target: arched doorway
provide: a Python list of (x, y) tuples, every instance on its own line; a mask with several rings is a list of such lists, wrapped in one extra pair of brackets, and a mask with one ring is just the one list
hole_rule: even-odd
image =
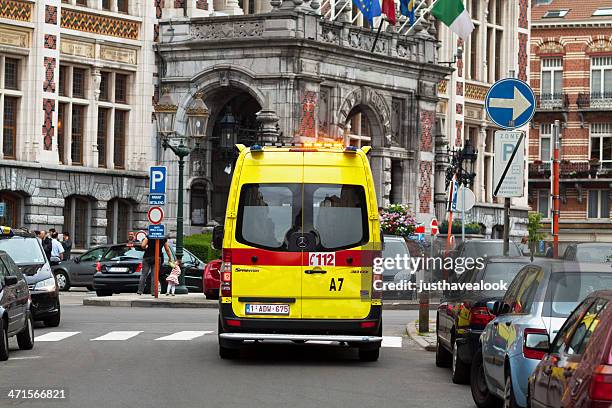
[(205, 226), (208, 218), (207, 210), (208, 202), (207, 186), (203, 180), (197, 180), (191, 185), (190, 192), (190, 220), (192, 226)]
[(372, 145), (372, 131), (370, 123), (371, 121), (368, 115), (367, 110), (363, 105), (356, 106), (350, 111), (345, 124), (344, 131), (345, 145), (347, 145), (359, 147)]
[(73, 240), (73, 249), (88, 249), (91, 236), (92, 214), (92, 207), (93, 199), (86, 196), (72, 195), (65, 198), (65, 202), (63, 214), (64, 216), (64, 222), (63, 231), (69, 232)]
[(107, 224), (106, 233), (107, 239), (107, 243), (122, 243), (127, 241), (128, 237), (128, 232), (132, 231), (133, 207), (133, 203), (127, 200), (119, 198), (115, 198), (107, 202), (107, 208), (106, 212)]
[(208, 218), (222, 224), (225, 217), (225, 213), (236, 153), (234, 146), (237, 142), (249, 146), (256, 140), (258, 126), (256, 119), (256, 115), (262, 108), (258, 101), (247, 91), (232, 87), (226, 87), (212, 92), (208, 96), (206, 104), (215, 108), (211, 118), (212, 128), (210, 163), (211, 167), (210, 172), (212, 185), (211, 198), (211, 214), (207, 214)]

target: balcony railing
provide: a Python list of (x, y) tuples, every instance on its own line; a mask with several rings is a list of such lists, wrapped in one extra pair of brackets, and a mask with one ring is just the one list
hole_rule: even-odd
[(551, 93), (547, 94), (536, 95), (537, 109), (542, 110), (554, 111), (557, 110), (564, 110), (568, 108), (569, 104), (569, 99), (567, 94), (561, 93)]
[(601, 92), (579, 93), (577, 99), (577, 105), (579, 109), (606, 110), (612, 110), (612, 92), (608, 91), (606, 92)]
[[(594, 179), (603, 178), (612, 178), (612, 162), (568, 162), (562, 161), (560, 164), (560, 178), (590, 178)], [(535, 162), (528, 165), (529, 178), (533, 179), (542, 178), (550, 178), (551, 174), (550, 162)]]

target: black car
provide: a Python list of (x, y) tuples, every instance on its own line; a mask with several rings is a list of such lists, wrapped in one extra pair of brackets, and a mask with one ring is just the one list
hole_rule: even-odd
[[(471, 239), (461, 243), (451, 253), (452, 257), (467, 258), (471, 258), (475, 259), (479, 257), (486, 258), (488, 257), (503, 256), (503, 240), (497, 239)], [(508, 256), (513, 257), (517, 257), (523, 255), (518, 245), (515, 242), (509, 241), (509, 249)]]
[(596, 242), (587, 242), (583, 243), (577, 243), (571, 244), (566, 248), (563, 259), (570, 261), (602, 263), (612, 263), (612, 243)]
[[(444, 297), (440, 302), (437, 313), (436, 332), (437, 343), (436, 350), (436, 365), (440, 367), (451, 365), (452, 369), (452, 380), (456, 383), (469, 383), (470, 367), (474, 353), (478, 348), (480, 335), (489, 321), (496, 317), (489, 312), (488, 304), (503, 299), (505, 291), (463, 290), (446, 292)], [(496, 283), (502, 281), (509, 285), (523, 266), (529, 264), (529, 259), (521, 257), (495, 257), (485, 259), (483, 268), (475, 267), (467, 270), (457, 278), (456, 283)]]
[(96, 265), (113, 245), (101, 245), (93, 248), (81, 255), (65, 261), (61, 261), (59, 264), (52, 267), (60, 291), (64, 291), (68, 290), (72, 287), (86, 287), (90, 290), (93, 290), (93, 277), (96, 272)]
[(6, 252), (0, 250), (0, 357), (0, 361), (6, 361), (9, 357), (9, 337), (16, 336), (19, 348), (23, 350), (29, 350), (33, 348), (34, 342), (33, 319), (30, 309), (30, 304), (28, 285), (25, 278), (11, 258)]
[(31, 297), (31, 312), (35, 321), (43, 321), (46, 327), (57, 327), (61, 319), (61, 314), (59, 292), (51, 267), (40, 242), (34, 235), (26, 230), (12, 229), (4, 227), (0, 230), (9, 232), (0, 233), (0, 249), (6, 252), (13, 260), (27, 281)]
[[(110, 296), (114, 293), (136, 293), (142, 269), (142, 262), (144, 251), (138, 247), (129, 246), (125, 244), (111, 246), (96, 264), (96, 272), (93, 277), (93, 287), (98, 296)], [(205, 264), (188, 251), (184, 249), (182, 272), (185, 278), (185, 285), (190, 292), (202, 293), (203, 276)], [(166, 252), (162, 251), (164, 262), (160, 267), (159, 280), (161, 289), (164, 293), (166, 289), (166, 278), (171, 271)], [(145, 288), (145, 293), (150, 293), (150, 278)]]

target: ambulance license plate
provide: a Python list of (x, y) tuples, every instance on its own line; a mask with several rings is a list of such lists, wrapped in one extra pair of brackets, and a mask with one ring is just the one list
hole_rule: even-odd
[(287, 304), (246, 304), (245, 314), (250, 315), (255, 315), (253, 314), (262, 315), (290, 315), (290, 306)]

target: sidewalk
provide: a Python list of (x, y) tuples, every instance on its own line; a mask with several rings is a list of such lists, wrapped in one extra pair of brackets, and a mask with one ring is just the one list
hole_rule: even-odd
[(436, 337), (435, 330), (436, 324), (435, 320), (430, 320), (429, 329), (430, 331), (427, 333), (418, 333), (418, 320), (415, 321), (407, 324), (407, 328), (406, 330), (409, 337), (416, 342), (416, 343), (427, 351), (435, 352), (436, 348)]
[[(125, 294), (101, 297), (93, 296), (83, 298), (82, 305), (87, 306), (124, 307), (154, 307), (177, 308), (218, 308), (218, 300), (207, 300), (202, 293), (191, 293), (186, 295), (177, 295), (173, 297), (161, 294), (157, 300), (150, 295), (145, 295), (139, 296), (135, 294)], [(418, 310), (419, 306), (418, 301), (397, 300), (391, 301), (383, 301), (384, 310)], [(430, 303), (429, 310), (436, 310), (438, 303)]]

